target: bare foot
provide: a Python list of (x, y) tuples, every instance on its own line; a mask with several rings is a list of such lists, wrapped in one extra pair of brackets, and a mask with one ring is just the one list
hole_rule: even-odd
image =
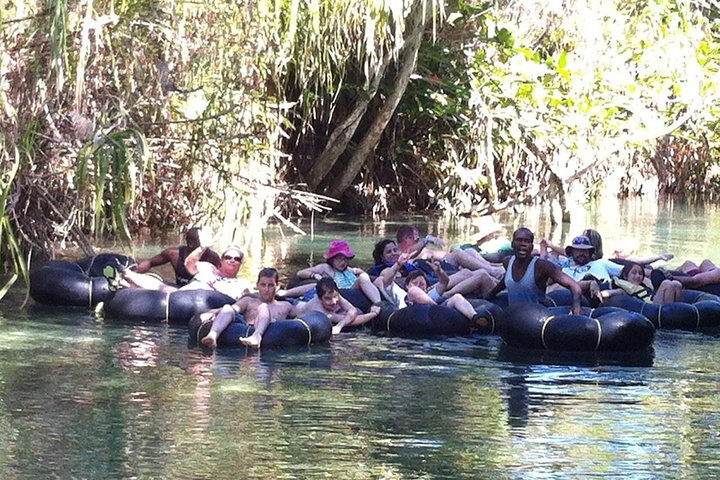
[(332, 334), (335, 335), (341, 333), (342, 327), (343, 326), (336, 325), (332, 327)]
[(247, 346), (255, 348), (259, 348), (262, 340), (262, 336), (255, 334), (252, 335), (248, 337), (242, 337), (239, 339), (240, 343), (241, 343)]
[(204, 345), (214, 349), (217, 347), (217, 334), (212, 331), (207, 334), (202, 340), (201, 338), (201, 343)]

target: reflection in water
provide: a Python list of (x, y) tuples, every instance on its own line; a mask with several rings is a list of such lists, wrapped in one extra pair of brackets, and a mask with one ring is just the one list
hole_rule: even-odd
[[(688, 332), (658, 332), (653, 350), (639, 356), (576, 355), (518, 351), (505, 347), (498, 337), (411, 339), (375, 336), (364, 330), (336, 335), (329, 345), (283, 350), (221, 349), (214, 353), (187, 347), (187, 330), (166, 325), (103, 323), (84, 310), (34, 309), (23, 310), (2, 308), (0, 347), (0, 470), (6, 478), (360, 478), (644, 478), (719, 478), (716, 460), (720, 452), (720, 348), (717, 336)], [(550, 231), (548, 218), (538, 213), (504, 221), (508, 226), (526, 222), (558, 244), (589, 225), (606, 234), (608, 244), (625, 237), (637, 237), (644, 252), (671, 249), (701, 254), (712, 247), (720, 218), (713, 210), (672, 212), (605, 205), (577, 216), (567, 230)], [(324, 254), (328, 240), (341, 236), (349, 240), (358, 254), (357, 265), (367, 264), (376, 237), (391, 237), (399, 224), (408, 220), (455, 243), (473, 232), (470, 222), (411, 217), (374, 224), (347, 218), (315, 228), (315, 239), (287, 235), (281, 243), (267, 237), (262, 266), (278, 262), (286, 273)]]

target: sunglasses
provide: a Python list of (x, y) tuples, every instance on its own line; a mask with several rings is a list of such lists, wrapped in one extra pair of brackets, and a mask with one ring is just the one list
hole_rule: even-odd
[(225, 260), (233, 260), (239, 263), (241, 263), (243, 259), (243, 257), (239, 256), (234, 256), (224, 255), (223, 258)]

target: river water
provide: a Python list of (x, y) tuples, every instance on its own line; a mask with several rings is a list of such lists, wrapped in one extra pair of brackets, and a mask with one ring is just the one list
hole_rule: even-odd
[[(341, 334), (326, 345), (279, 351), (249, 352), (243, 349), (225, 349), (213, 353), (187, 347), (187, 330), (178, 327), (107, 322), (84, 310), (40, 308), (31, 301), (23, 308), (24, 290), (14, 289), (0, 305), (0, 471), (3, 478), (120, 478), (207, 479), (228, 478), (477, 479), (629, 478), (633, 479), (720, 478), (720, 342), (717, 334), (660, 331), (651, 352), (631, 357), (578, 356), (509, 350), (498, 337), (407, 339), (375, 336), (367, 330)], [(544, 210), (528, 211), (500, 218), (509, 232), (523, 224), (562, 245), (587, 226), (602, 231), (608, 251), (634, 237), (640, 253), (668, 251), (697, 260), (717, 253), (720, 216), (716, 208), (606, 203), (576, 207), (572, 225), (552, 230)], [(274, 226), (267, 232), (261, 254), (249, 261), (245, 273), (250, 276), (260, 265), (279, 264), (285, 276), (312, 261), (319, 262), (330, 238), (345, 237), (357, 252), (356, 265), (368, 265), (374, 240), (391, 235), (401, 222), (413, 222), (423, 232), (439, 233), (451, 242), (460, 242), (472, 232), (472, 222), (410, 216), (385, 222), (339, 217), (314, 220), (311, 235), (300, 236)], [(150, 243), (136, 247), (139, 258), (154, 253), (161, 246)]]

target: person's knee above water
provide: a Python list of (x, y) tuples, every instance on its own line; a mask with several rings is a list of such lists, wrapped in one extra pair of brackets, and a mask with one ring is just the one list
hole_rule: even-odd
[(397, 228), (397, 245), (400, 252), (409, 255), (410, 259), (418, 259), (431, 261), (435, 260), (443, 262), (443, 269), (448, 270), (456, 270), (460, 268), (466, 268), (472, 270), (485, 269), (494, 277), (499, 278), (504, 272), (501, 266), (490, 263), (477, 253), (471, 250), (457, 250), (447, 251), (429, 248), (430, 244), (441, 249), (445, 246), (444, 242), (438, 237), (431, 235), (427, 235), (421, 240), (417, 228), (410, 225), (404, 225)]
[[(287, 318), (295, 317), (297, 313), (295, 306), (288, 302), (276, 300), (275, 296), (278, 286), (279, 276), (277, 270), (273, 268), (263, 268), (258, 275), (256, 286), (257, 297), (248, 295), (244, 296), (233, 305), (227, 305), (215, 312), (207, 312), (200, 317), (205, 321), (214, 320), (209, 334), (201, 340), (204, 345), (215, 348), (219, 336), (232, 321), (240, 319), (249, 325), (254, 326), (254, 333), (247, 337), (239, 338), (240, 342), (248, 346), (259, 347), (261, 343), (263, 334), (271, 322)], [(261, 308), (264, 304), (265, 308)]]
[(495, 287), (486, 296), (489, 300), (503, 290), (507, 290), (509, 304), (526, 302), (541, 303), (544, 299), (547, 286), (549, 280), (569, 289), (573, 297), (571, 310), (574, 314), (580, 312), (582, 294), (580, 285), (569, 276), (563, 273), (559, 267), (551, 262), (533, 255), (534, 241), (534, 234), (529, 228), (521, 227), (513, 233), (512, 243), (514, 255), (504, 260), (506, 274)]

